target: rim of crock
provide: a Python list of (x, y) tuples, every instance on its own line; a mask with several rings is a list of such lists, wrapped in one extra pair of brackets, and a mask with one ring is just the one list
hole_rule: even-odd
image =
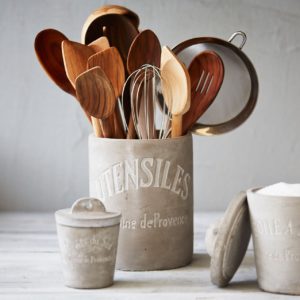
[(191, 132), (188, 132), (188, 133), (182, 136), (177, 137), (173, 138), (159, 139), (122, 139), (112, 138), (96, 137), (93, 132), (89, 134), (89, 139), (92, 139), (100, 141), (102, 140), (114, 142), (118, 143), (119, 142), (138, 143), (142, 144), (143, 143), (171, 143), (177, 141), (178, 141), (193, 137)]
[(279, 198), (288, 198), (292, 200), (292, 199), (294, 200), (298, 198), (299, 198), (300, 201), (300, 196), (292, 196), (276, 195), (270, 195), (260, 194), (256, 192), (265, 187), (255, 187), (253, 188), (247, 189), (247, 194), (252, 194), (260, 197), (269, 198), (274, 198), (272, 199)]

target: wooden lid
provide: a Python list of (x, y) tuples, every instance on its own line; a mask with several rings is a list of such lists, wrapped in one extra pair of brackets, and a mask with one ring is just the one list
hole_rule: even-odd
[(223, 217), (218, 224), (217, 229), (207, 231), (206, 242), (213, 245), (211, 253), (211, 279), (212, 283), (220, 287), (228, 285), (241, 263), (247, 250), (251, 234), (249, 214), (247, 200), (245, 192), (240, 192), (230, 203)]

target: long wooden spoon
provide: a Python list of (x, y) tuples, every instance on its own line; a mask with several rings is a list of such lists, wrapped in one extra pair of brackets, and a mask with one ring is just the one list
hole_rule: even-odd
[[(81, 43), (85, 43), (86, 39), (86, 35), (89, 30), (90, 32), (90, 27), (94, 20), (104, 15), (113, 14), (118, 14), (123, 16), (127, 18), (134, 26), (137, 30), (139, 23), (139, 18), (137, 14), (125, 7), (117, 5), (105, 5), (95, 10), (89, 15), (84, 24), (82, 29), (81, 36)], [(93, 29), (95, 29), (94, 36), (97, 36), (97, 34), (100, 34), (100, 31), (96, 30), (96, 28)]]
[(125, 17), (121, 15), (117, 14), (105, 14), (107, 15), (102, 15), (93, 20), (89, 26), (84, 36), (83, 42), (86, 44), (90, 43), (102, 36), (106, 36), (108, 38), (110, 45), (116, 47), (119, 51), (121, 55), (124, 65), (126, 65), (127, 57), (130, 45), (135, 37), (138, 33), (138, 31), (134, 25)]
[[(137, 70), (142, 66), (146, 64), (149, 64), (159, 68), (160, 67), (161, 51), (161, 46), (158, 38), (153, 31), (147, 29), (141, 32), (136, 36), (131, 45), (129, 49), (127, 61), (127, 69), (130, 74)], [(141, 135), (145, 137), (149, 138), (146, 132), (150, 133), (150, 139), (151, 138), (155, 138), (156, 132), (155, 132), (154, 117), (153, 105), (152, 96), (152, 90), (148, 88), (144, 93), (139, 93), (139, 97), (138, 101), (141, 108), (147, 108), (146, 109), (148, 116), (145, 116), (144, 109), (140, 110), (142, 112), (137, 114), (139, 126), (141, 129)], [(135, 138), (135, 129), (133, 123), (133, 119), (132, 114), (129, 120), (127, 138)], [(145, 130), (147, 127), (154, 129), (154, 130)], [(148, 121), (148, 126), (146, 126), (146, 117), (147, 117)], [(150, 84), (146, 84), (145, 87), (152, 85)]]
[(113, 87), (103, 70), (99, 67), (95, 67), (86, 71), (77, 77), (75, 84), (76, 84), (76, 88), (77, 96), (84, 110), (85, 110), (92, 116), (97, 119), (101, 119), (102, 129), (105, 138), (111, 138), (113, 135), (111, 124), (109, 118), (114, 112), (115, 108), (116, 100), (114, 93)]
[(157, 67), (160, 67), (161, 50), (161, 46), (159, 40), (153, 31), (149, 30), (144, 30), (137, 35), (133, 41), (129, 49), (127, 63), (127, 69), (130, 74), (141, 67), (142, 65), (147, 64), (153, 65)]
[[(63, 90), (76, 98), (76, 92), (73, 86), (68, 78), (65, 70), (62, 52), (62, 42), (69, 39), (62, 33), (54, 29), (45, 29), (37, 34), (34, 45), (36, 54), (39, 61), (45, 71), (52, 81)], [(85, 111), (85, 113), (90, 123), (91, 122), (91, 118)]]
[(213, 51), (205, 51), (196, 56), (191, 63), (188, 69), (191, 81), (191, 106), (189, 110), (184, 114), (183, 119), (183, 133), (186, 133), (204, 113), (213, 102), (217, 95), (219, 91), (223, 81), (224, 75), (224, 66), (221, 58)]
[(190, 106), (190, 93), (191, 85), (189, 75), (187, 70), (185, 66), (180, 62), (172, 51), (167, 47), (162, 48), (161, 66), (162, 88), (164, 99), (169, 109), (172, 114), (172, 126), (171, 137), (177, 137), (182, 135), (182, 118), (183, 114), (189, 110)]
[[(88, 69), (98, 66), (103, 70), (107, 77), (110, 81), (114, 89), (114, 92), (116, 99), (122, 94), (123, 87), (125, 80), (125, 72), (123, 62), (118, 50), (114, 46), (109, 48), (95, 54), (88, 59)], [(114, 117), (115, 131), (115, 137), (120, 138), (124, 138), (125, 136), (118, 107), (117, 106), (113, 116)]]

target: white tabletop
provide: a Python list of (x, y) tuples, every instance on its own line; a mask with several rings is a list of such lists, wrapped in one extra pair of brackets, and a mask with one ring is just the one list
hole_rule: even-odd
[(210, 260), (205, 250), (204, 243), (204, 233), (208, 225), (219, 217), (220, 213), (212, 212), (196, 214), (195, 219), (195, 252), (193, 262), (189, 266), (173, 270), (162, 271), (132, 272), (116, 271), (114, 285), (105, 289), (91, 290), (81, 290), (64, 287), (53, 214), (0, 213), (0, 300), (13, 299), (40, 300), (57, 299), (61, 300), (92, 299), (103, 299), (107, 300), (114, 299), (130, 300), (141, 299), (145, 300), (150, 299), (191, 299), (195, 300), (202, 299), (286, 299), (292, 297), (264, 293), (258, 289), (254, 264), (253, 252), (250, 247), (241, 266), (228, 287), (221, 289), (211, 284), (209, 266)]

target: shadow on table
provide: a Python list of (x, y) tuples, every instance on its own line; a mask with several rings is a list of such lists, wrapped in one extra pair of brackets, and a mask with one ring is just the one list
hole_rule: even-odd
[[(206, 280), (200, 279), (200, 274), (203, 274), (207, 272), (210, 264), (210, 259), (208, 255), (204, 254), (194, 254), (192, 262), (186, 266), (174, 269), (168, 270), (146, 271), (118, 271), (115, 277), (114, 288), (121, 289), (125, 289), (134, 287), (137, 288), (142, 288), (160, 291), (166, 290), (174, 288), (177, 290), (182, 288), (182, 286), (184, 290), (186, 286), (190, 288), (199, 288), (204, 282), (209, 285), (209, 278), (208, 274), (203, 276)], [(202, 281), (201, 285), (198, 283)]]
[[(217, 292), (221, 290), (212, 284), (210, 280), (210, 274), (209, 270), (210, 266), (210, 257), (206, 254), (195, 253), (193, 257), (193, 261), (187, 266), (171, 270), (149, 271), (142, 272), (128, 271), (118, 271), (115, 277), (114, 289), (121, 291), (139, 288), (143, 292), (161, 292), (172, 291), (188, 293), (191, 292), (202, 292), (204, 291)], [(231, 284), (224, 289), (224, 292), (247, 290), (247, 292), (258, 291), (258, 287), (255, 278), (253, 267), (250, 260), (246, 259), (244, 262), (247, 274), (243, 276), (245, 280), (241, 281), (238, 276), (238, 282), (234, 277)]]
[(239, 291), (246, 290), (250, 292), (251, 291), (257, 291), (259, 288), (256, 280), (246, 280), (244, 281), (240, 281), (236, 282), (236, 281), (229, 284), (226, 288), (228, 290), (237, 290)]

